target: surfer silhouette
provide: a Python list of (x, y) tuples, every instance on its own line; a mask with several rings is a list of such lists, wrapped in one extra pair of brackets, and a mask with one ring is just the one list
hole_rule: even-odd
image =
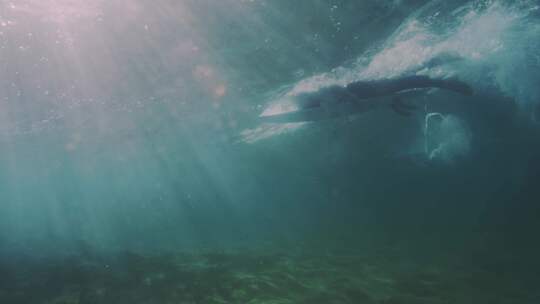
[[(297, 97), (300, 103), (300, 107), (304, 109), (319, 107), (325, 103), (357, 102), (361, 102), (362, 100), (395, 95), (405, 91), (429, 88), (438, 88), (453, 91), (465, 95), (472, 95), (473, 91), (471, 87), (465, 83), (456, 79), (436, 79), (425, 76), (408, 76), (399, 78), (368, 81), (361, 81), (353, 82), (345, 86), (339, 86), (337, 85), (328, 87), (315, 92), (299, 94)], [(391, 105), (394, 109), (398, 109), (403, 106), (397, 101)]]
[(473, 94), (472, 88), (466, 83), (456, 79), (439, 79), (422, 76), (414, 75), (387, 79), (351, 82), (345, 86), (336, 85), (322, 88), (317, 91), (297, 94), (294, 99), (299, 108), (297, 111), (259, 117), (268, 122), (291, 122), (314, 121), (368, 111), (385, 104), (390, 100), (389, 104), (396, 113), (405, 116), (411, 115), (417, 107), (405, 103), (400, 99), (405, 93), (430, 88), (436, 88), (451, 91), (468, 96)]

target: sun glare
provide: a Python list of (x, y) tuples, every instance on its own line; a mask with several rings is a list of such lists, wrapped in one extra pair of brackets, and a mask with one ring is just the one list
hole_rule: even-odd
[(23, 1), (11, 2), (9, 3), (8, 7), (14, 14), (27, 14), (35, 18), (39, 18), (41, 20), (56, 23), (68, 23), (83, 19), (89, 19), (100, 18), (102, 13), (100, 7), (104, 0), (21, 0)]

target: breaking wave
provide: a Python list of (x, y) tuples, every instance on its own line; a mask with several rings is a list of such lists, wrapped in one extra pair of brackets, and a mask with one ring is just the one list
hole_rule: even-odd
[[(313, 76), (299, 81), (288, 91), (272, 98), (264, 112), (274, 114), (288, 111), (294, 108), (288, 96), (317, 90), (330, 85), (343, 85), (360, 80), (387, 78), (412, 73), (444, 78), (455, 76), (473, 85), (477, 92), (496, 91), (499, 95), (512, 98), (523, 112), (533, 121), (540, 98), (540, 88), (536, 83), (540, 76), (540, 26), (539, 18), (540, 8), (534, 1), (507, 2), (503, 1), (472, 1), (461, 5), (444, 1), (432, 1), (406, 19), (398, 29), (382, 44), (367, 51), (352, 64), (336, 68), (329, 72)], [(276, 125), (262, 124), (254, 129), (244, 130), (244, 142), (251, 143), (274, 136), (290, 132), (303, 125)], [(525, 79), (521, 75), (531, 75)]]

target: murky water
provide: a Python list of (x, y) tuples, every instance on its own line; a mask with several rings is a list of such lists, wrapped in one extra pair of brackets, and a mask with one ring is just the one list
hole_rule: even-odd
[[(168, 0), (145, 1), (135, 0), (19, 0), (0, 2), (0, 286), (0, 303), (385, 303), (539, 303), (540, 269), (536, 233), (540, 226), (540, 128), (540, 4), (536, 1), (402, 1)], [(320, 92), (329, 87), (412, 76), (461, 81), (474, 89), (471, 97), (444, 89), (428, 89), (400, 95), (369, 111), (310, 122), (265, 123), (264, 116), (303, 111), (297, 97)], [(397, 100), (414, 110), (406, 114), (395, 109)]]

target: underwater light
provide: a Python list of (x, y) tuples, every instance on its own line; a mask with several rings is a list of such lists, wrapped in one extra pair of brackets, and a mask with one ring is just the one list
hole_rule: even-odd
[(95, 18), (101, 15), (100, 7), (104, 0), (18, 0), (9, 3), (7, 8), (15, 14), (27, 14), (40, 19), (55, 23), (65, 23), (88, 18)]

